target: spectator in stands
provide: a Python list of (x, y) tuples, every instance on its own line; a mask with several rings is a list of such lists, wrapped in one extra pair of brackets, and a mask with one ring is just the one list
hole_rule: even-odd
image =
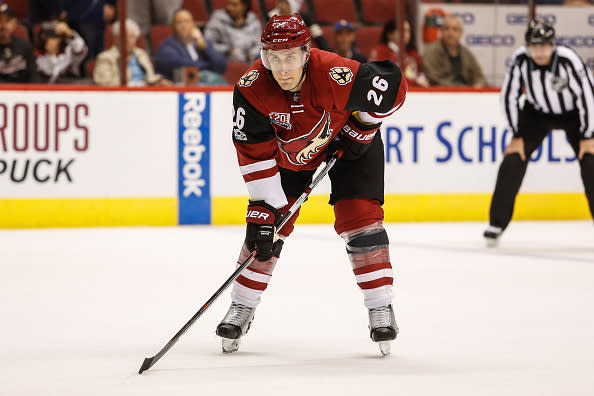
[(151, 29), (152, 25), (165, 25), (170, 24), (176, 11), (182, 7), (182, 0), (127, 0), (127, 17), (138, 23), (143, 37), (146, 48), (149, 53), (152, 45)]
[(84, 41), (79, 34), (71, 29), (66, 22), (52, 22), (43, 23), (36, 40), (37, 54), (36, 62), (38, 71), (43, 81), (51, 83), (61, 82), (65, 82), (65, 79), (80, 77), (80, 65), (84, 59), (87, 53), (87, 47)]
[(206, 39), (213, 43), (215, 49), (229, 60), (234, 61), (251, 63), (259, 57), (260, 49), (260, 37), (262, 29), (260, 21), (251, 9), (251, 0), (227, 0), (227, 4), (225, 9), (215, 10), (212, 14), (205, 28), (204, 35)]
[(303, 0), (277, 0), (276, 5), (267, 15), (267, 21), (274, 15), (289, 16), (295, 13), (299, 14), (309, 29), (312, 39), (318, 48), (327, 51), (332, 51), (326, 39), (323, 34), (321, 27), (317, 24), (312, 16), (306, 13), (300, 11)]
[[(141, 33), (139, 26), (131, 19), (126, 19), (127, 50), (128, 54), (127, 61), (127, 85), (132, 86), (157, 85), (171, 85), (170, 81), (155, 73), (150, 59), (146, 51), (136, 46), (137, 40)], [(93, 75), (94, 82), (99, 85), (106, 86), (120, 86), (120, 52), (119, 45), (120, 23), (118, 22), (112, 25), (112, 30), (115, 37), (115, 45), (111, 48), (99, 54), (94, 70)]]
[(193, 67), (199, 70), (200, 84), (215, 85), (227, 84), (222, 75), (227, 67), (227, 62), (224, 56), (215, 50), (213, 46), (202, 34), (195, 24), (191, 13), (186, 9), (180, 9), (174, 14), (172, 28), (173, 34), (161, 43), (155, 57), (156, 70), (169, 79), (173, 79), (174, 70), (187, 67)]
[(423, 57), (423, 67), (429, 81), (432, 85), (445, 86), (469, 86), (477, 88), (485, 87), (487, 83), (481, 67), (477, 60), (468, 48), (460, 43), (463, 31), (461, 18), (457, 16), (446, 16), (441, 27), (441, 39), (427, 46), (425, 49)]
[(115, 5), (117, 0), (29, 0), (30, 4), (29, 8), (30, 12), (29, 18), (32, 25), (38, 24), (47, 21), (54, 20), (65, 21), (74, 31), (78, 32), (86, 44), (88, 49), (88, 59), (94, 59), (104, 48), (104, 38), (105, 24), (111, 22), (115, 15)]
[(26, 83), (36, 81), (35, 60), (33, 50), (29, 42), (13, 35), (17, 25), (17, 21), (12, 9), (5, 3), (0, 6), (0, 83)]
[[(401, 68), (407, 80), (409, 86), (429, 87), (429, 82), (423, 71), (423, 67), (421, 58), (418, 53), (410, 24), (406, 19), (403, 23), (403, 43), (405, 46), (405, 54)], [(370, 56), (370, 60), (375, 61), (386, 60), (390, 60), (397, 64), (400, 64), (399, 53), (399, 45), (400, 39), (396, 20), (393, 19), (386, 22), (383, 29), (380, 44), (373, 49)]]
[(355, 45), (355, 31), (351, 23), (345, 20), (340, 20), (335, 24), (334, 31), (335, 52), (339, 55), (346, 58), (355, 60), (361, 63), (367, 62), (367, 58), (356, 50)]

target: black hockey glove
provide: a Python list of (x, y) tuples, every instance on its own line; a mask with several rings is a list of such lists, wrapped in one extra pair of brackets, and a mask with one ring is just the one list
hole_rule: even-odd
[(256, 259), (260, 261), (269, 261), (274, 255), (278, 257), (283, 243), (279, 238), (275, 243), (276, 226), (282, 218), (282, 214), (273, 207), (262, 200), (258, 201), (251, 201), (250, 199), (247, 211), (246, 218), (247, 225), (245, 242), (248, 249), (251, 251), (255, 249), (257, 252)]
[(344, 151), (342, 158), (346, 160), (353, 160), (359, 158), (365, 154), (379, 129), (382, 123), (372, 124), (367, 124), (360, 121), (356, 118), (355, 113), (353, 113), (341, 130), (341, 135), (342, 147)]

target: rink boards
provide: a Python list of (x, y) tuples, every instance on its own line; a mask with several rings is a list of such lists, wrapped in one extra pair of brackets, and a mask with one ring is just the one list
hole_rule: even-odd
[[(72, 226), (209, 224), (243, 224), (247, 194), (239, 169), (231, 139), (232, 121), (232, 94), (230, 90), (140, 90), (62, 88), (58, 91), (47, 91), (38, 86), (26, 91), (0, 90), (0, 228)], [(382, 129), (386, 158), (386, 199), (384, 207), (387, 221), (428, 221), (485, 220), (503, 148), (510, 137), (500, 110), (498, 93), (494, 91), (472, 92), (410, 92), (403, 109), (384, 123)], [(534, 155), (517, 202), (515, 219), (581, 219), (589, 216), (576, 160), (561, 131), (554, 131)], [(324, 223), (333, 221), (332, 209), (327, 203), (330, 184), (326, 181), (320, 185), (302, 210), (299, 221), (306, 223)]]

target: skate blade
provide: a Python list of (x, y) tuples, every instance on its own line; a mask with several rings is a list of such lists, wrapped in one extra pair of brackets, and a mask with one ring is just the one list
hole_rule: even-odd
[(494, 248), (498, 247), (499, 243), (499, 239), (489, 238), (485, 238), (486, 242), (486, 246), (489, 248)]
[(222, 340), (222, 352), (225, 353), (231, 353), (235, 352), (239, 349), (240, 341), (242, 339), (235, 339), (221, 338)]
[(390, 355), (391, 351), (391, 342), (387, 341), (381, 341), (383, 342), (378, 342), (378, 344), (380, 351), (384, 357)]

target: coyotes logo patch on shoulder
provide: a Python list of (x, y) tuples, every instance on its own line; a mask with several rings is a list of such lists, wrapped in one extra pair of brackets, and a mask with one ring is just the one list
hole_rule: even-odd
[(339, 85), (345, 85), (351, 82), (353, 77), (353, 74), (349, 67), (334, 67), (330, 69), (330, 73), (329, 73), (332, 79), (336, 81)]
[(250, 71), (243, 75), (239, 80), (238, 85), (241, 87), (247, 87), (251, 86), (254, 81), (258, 78), (259, 74), (260, 73), (256, 70), (250, 70)]

